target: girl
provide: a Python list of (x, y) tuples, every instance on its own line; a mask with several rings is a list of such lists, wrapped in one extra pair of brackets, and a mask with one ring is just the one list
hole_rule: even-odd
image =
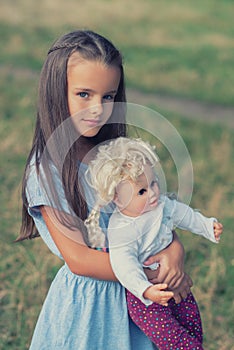
[[(94, 156), (91, 151), (94, 146), (108, 139), (126, 135), (124, 102), (125, 98), (124, 77), (121, 54), (107, 39), (91, 31), (74, 31), (63, 36), (55, 42), (49, 51), (42, 70), (40, 79), (36, 127), (31, 151), (27, 161), (22, 187), (23, 205), (22, 225), (19, 240), (31, 238), (40, 235), (52, 252), (65, 261), (64, 265), (58, 272), (51, 286), (41, 311), (31, 343), (30, 350), (76, 350), (114, 349), (119, 350), (153, 350), (154, 346), (148, 338), (128, 318), (124, 289), (118, 281), (112, 270), (107, 252), (88, 248), (86, 230), (83, 222), (87, 217), (89, 210), (88, 202), (92, 206), (95, 200), (92, 188), (86, 183), (84, 174), (87, 169), (89, 160)], [(147, 276), (153, 283), (164, 282), (173, 290), (178, 302), (189, 293), (191, 281), (183, 271), (183, 249), (175, 234), (172, 245), (162, 253), (151, 257), (148, 262), (159, 261), (161, 265), (159, 275), (146, 269)], [(108, 225), (109, 215), (107, 211), (101, 215), (100, 224), (104, 229)]]
[(180, 228), (203, 236), (214, 242), (218, 242), (222, 231), (222, 224), (213, 218), (207, 218), (184, 204), (161, 194), (159, 188), (159, 183), (154, 168), (158, 160), (152, 148), (146, 143), (139, 139), (130, 139), (121, 137), (105, 145), (100, 146), (95, 160), (91, 161), (87, 173), (90, 177), (91, 184), (98, 194), (96, 204), (85, 222), (90, 236), (90, 241), (93, 246), (104, 245), (106, 237), (98, 225), (101, 206), (113, 201), (117, 206), (110, 218), (107, 235), (110, 251), (110, 259), (113, 270), (120, 282), (127, 290), (127, 300), (129, 313), (132, 319), (155, 344), (161, 349), (172, 349), (202, 350), (202, 329), (200, 316), (197, 304), (191, 293), (177, 306), (173, 299), (173, 292), (167, 290), (167, 284), (153, 284), (148, 281), (143, 271), (144, 262), (150, 254), (155, 254), (169, 245), (172, 240), (172, 230), (174, 225)]

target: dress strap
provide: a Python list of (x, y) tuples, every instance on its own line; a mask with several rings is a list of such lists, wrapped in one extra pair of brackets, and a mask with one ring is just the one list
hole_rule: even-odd
[(104, 252), (109, 253), (109, 248), (107, 247), (90, 247), (90, 248), (100, 251)]

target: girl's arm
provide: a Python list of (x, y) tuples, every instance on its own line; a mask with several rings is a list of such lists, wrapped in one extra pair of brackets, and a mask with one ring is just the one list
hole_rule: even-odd
[[(114, 281), (117, 281), (110, 264), (109, 254), (89, 248), (80, 239), (79, 243), (68, 237), (81, 236), (81, 231), (75, 232), (62, 225), (54, 214), (55, 210), (52, 208), (46, 206), (42, 206), (41, 211), (43, 218), (52, 237), (55, 243), (62, 255), (69, 268), (73, 273), (98, 279)], [(174, 297), (177, 303), (188, 294), (189, 284), (187, 275), (183, 271), (183, 263), (184, 253), (183, 248), (176, 235), (170, 246), (158, 254), (147, 260), (149, 265), (154, 262), (160, 262), (160, 272), (147, 270), (147, 275), (152, 283), (159, 283), (163, 282), (163, 277), (165, 281), (174, 281), (174, 288), (171, 287), (169, 283), (165, 282), (174, 293)]]
[(69, 268), (73, 273), (98, 279), (114, 281), (117, 281), (111, 267), (109, 258), (109, 254), (89, 248), (85, 244), (80, 238), (79, 243), (68, 237), (77, 236), (81, 237), (81, 232), (79, 231), (75, 232), (62, 225), (57, 218), (54, 213), (54, 209), (46, 206), (41, 206), (41, 213), (49, 231), (55, 243)]
[(159, 253), (151, 257), (143, 264), (147, 265), (151, 265), (153, 263), (158, 262), (161, 266), (155, 271), (146, 270), (146, 273), (150, 281), (155, 284), (158, 283), (166, 283), (169, 289), (173, 291), (176, 302), (180, 302), (184, 298), (185, 298), (190, 291), (190, 287), (192, 286), (192, 281), (190, 277), (184, 272), (184, 250), (183, 246), (179, 240), (177, 234), (173, 231), (173, 240), (171, 244), (165, 249)]

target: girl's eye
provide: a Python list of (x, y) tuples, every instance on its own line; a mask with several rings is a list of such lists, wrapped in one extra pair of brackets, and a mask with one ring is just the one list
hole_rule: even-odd
[(87, 98), (89, 96), (87, 92), (78, 92), (80, 93), (76, 94), (82, 98)]
[(145, 189), (141, 189), (140, 191), (139, 189), (138, 195), (142, 196), (147, 190)]
[(151, 183), (151, 188), (153, 188), (156, 184), (157, 186), (157, 181), (155, 180), (154, 179)]
[(106, 100), (110, 101), (114, 100), (114, 96), (112, 95), (107, 95), (103, 96), (103, 99)]

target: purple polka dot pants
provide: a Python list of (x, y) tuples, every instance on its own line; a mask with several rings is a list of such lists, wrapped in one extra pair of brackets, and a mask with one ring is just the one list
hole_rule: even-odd
[(156, 303), (147, 306), (141, 302), (141, 301), (128, 291), (126, 293), (129, 314), (134, 323), (150, 338), (153, 343), (157, 345), (158, 349), (165, 350), (165, 349), (174, 350), (203, 350), (202, 343), (202, 325), (199, 310), (196, 302), (191, 292), (181, 303), (177, 304), (175, 303), (174, 299), (171, 299), (168, 306), (163, 306)]

